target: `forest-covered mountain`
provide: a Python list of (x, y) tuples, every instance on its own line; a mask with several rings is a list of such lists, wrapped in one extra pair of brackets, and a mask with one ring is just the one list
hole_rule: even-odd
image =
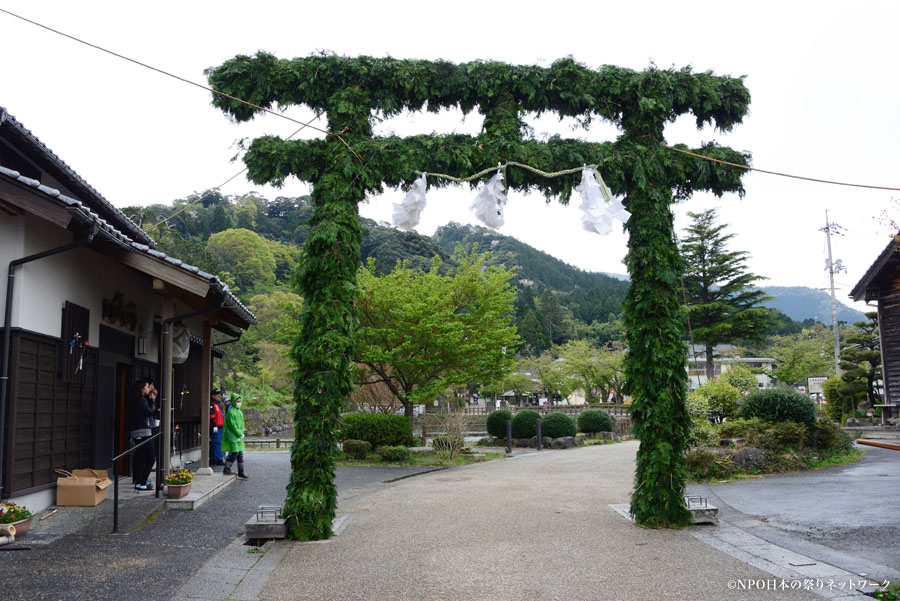
[[(764, 306), (775, 308), (781, 311), (793, 320), (801, 322), (810, 319), (828, 325), (832, 324), (831, 299), (829, 292), (805, 287), (779, 287), (771, 286), (763, 288), (768, 296), (773, 296), (775, 300), (763, 302)], [(866, 319), (864, 313), (842, 303), (838, 299), (838, 322), (845, 322), (849, 324)]]

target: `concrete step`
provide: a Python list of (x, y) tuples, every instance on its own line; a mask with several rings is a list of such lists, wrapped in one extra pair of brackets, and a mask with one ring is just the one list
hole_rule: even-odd
[(190, 510), (197, 509), (204, 503), (230, 485), (236, 480), (236, 476), (232, 475), (224, 475), (220, 473), (215, 473), (212, 475), (195, 475), (192, 485), (190, 493), (184, 497), (177, 499), (166, 498), (165, 509)]

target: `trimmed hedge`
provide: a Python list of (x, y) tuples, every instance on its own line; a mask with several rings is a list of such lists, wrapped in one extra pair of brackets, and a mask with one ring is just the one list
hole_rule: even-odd
[(609, 432), (613, 432), (613, 424), (612, 419), (606, 411), (595, 409), (583, 410), (578, 416), (577, 421), (578, 430), (586, 433)]
[(352, 439), (366, 441), (376, 448), (383, 446), (411, 446), (413, 442), (411, 423), (406, 417), (399, 415), (368, 413), (351, 413), (342, 415), (342, 424), (339, 438), (343, 441)]
[(560, 412), (554, 412), (543, 418), (541, 423), (542, 429), (542, 437), (545, 436), (552, 438), (556, 438), (576, 435), (576, 425), (575, 420), (568, 415)]
[(496, 438), (506, 438), (506, 420), (512, 420), (512, 412), (507, 409), (499, 409), (488, 414), (486, 421), (486, 427), (488, 434)]
[(400, 462), (409, 460), (411, 457), (411, 452), (409, 448), (405, 446), (383, 446), (376, 449), (376, 452), (383, 461), (392, 462)]
[(740, 411), (740, 417), (747, 419), (757, 417), (767, 422), (776, 423), (787, 421), (791, 421), (805, 425), (810, 432), (815, 428), (816, 420), (816, 412), (814, 403), (807, 396), (787, 388), (772, 388), (759, 390), (748, 395), (743, 401)]
[(368, 453), (372, 448), (372, 446), (368, 441), (349, 439), (344, 441), (342, 447), (344, 452), (348, 455), (356, 459), (365, 459)]
[(512, 419), (512, 437), (517, 439), (526, 438), (530, 438), (536, 435), (536, 423), (540, 416), (538, 412), (531, 410), (523, 410), (517, 412)]

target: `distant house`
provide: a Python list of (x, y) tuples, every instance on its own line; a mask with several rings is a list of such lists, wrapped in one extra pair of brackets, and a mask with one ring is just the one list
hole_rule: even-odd
[[(154, 240), (109, 202), (4, 109), (0, 107), (0, 262), (10, 274), (0, 282), (0, 296), (3, 300), (3, 337), (0, 341), (0, 498), (14, 498), (36, 511), (55, 501), (56, 469), (109, 468), (113, 456), (128, 448), (127, 406), (134, 398), (133, 382), (142, 377), (154, 378), (170, 411), (162, 412), (165, 434), (178, 430), (177, 451), (189, 457), (205, 448), (204, 427), (211, 380), (212, 329), (236, 338), (256, 320), (217, 277), (158, 251)], [(171, 445), (165, 444), (167, 467)]]
[(855, 301), (876, 302), (880, 336), (884, 397), (885, 403), (896, 407), (890, 409), (895, 417), (900, 406), (900, 240), (895, 236), (852, 290), (850, 296)]
[[(742, 364), (752, 371), (758, 382), (759, 388), (769, 388), (774, 382), (770, 375), (776, 366), (777, 360), (773, 358), (761, 357), (741, 357), (736, 355), (737, 348), (732, 345), (715, 345), (713, 350), (714, 362), (714, 370), (713, 379), (717, 378), (736, 364)], [(694, 354), (689, 351), (688, 364), (689, 386), (691, 390), (695, 390), (707, 381), (707, 376), (705, 366), (705, 351), (698, 350)]]

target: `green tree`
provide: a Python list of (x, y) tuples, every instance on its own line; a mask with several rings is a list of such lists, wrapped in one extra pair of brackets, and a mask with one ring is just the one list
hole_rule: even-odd
[[(584, 389), (587, 402), (604, 402), (609, 398), (610, 391), (615, 391), (620, 400), (625, 387), (624, 350), (620, 345), (597, 348), (584, 340), (574, 340), (567, 343), (558, 349), (559, 356), (563, 360), (562, 367), (564, 373), (577, 380)], [(593, 392), (596, 388), (599, 392), (600, 398), (596, 399)]]
[(518, 341), (512, 319), (514, 291), (508, 282), (513, 275), (505, 269), (486, 266), (485, 255), (458, 256), (459, 267), (448, 274), (440, 274), (441, 260), (436, 257), (430, 270), (422, 274), (400, 263), (390, 274), (379, 277), (372, 259), (360, 272), (358, 301), (360, 324), (357, 334), (358, 348), (356, 360), (368, 368), (368, 378), (359, 384), (384, 383), (403, 404), (407, 417), (413, 417), (413, 405), (432, 399), (452, 386), (459, 386), (471, 381), (483, 381), (500, 378), (512, 368), (512, 356)]
[(228, 266), (230, 272), (237, 278), (239, 285), (243, 291), (258, 290), (268, 290), (275, 282), (276, 261), (265, 239), (252, 231), (242, 228), (222, 231), (212, 235), (207, 242), (207, 249)]
[(743, 364), (734, 362), (729, 367), (719, 378), (739, 390), (742, 395), (757, 390), (759, 386), (759, 381), (753, 374), (750, 368)]
[(763, 279), (747, 271), (745, 263), (749, 254), (745, 251), (730, 251), (726, 247), (735, 234), (725, 234), (726, 225), (717, 225), (715, 208), (699, 213), (688, 213), (693, 220), (681, 244), (681, 253), (685, 263), (684, 286), (687, 299), (687, 310), (694, 340), (705, 347), (705, 366), (708, 379), (712, 379), (714, 372), (713, 347), (718, 344), (744, 340), (761, 339), (773, 325), (773, 311), (759, 305), (763, 302), (771, 299), (761, 290), (754, 288), (754, 284)]
[(844, 412), (849, 413), (856, 409), (856, 403), (865, 402), (871, 407), (882, 400), (874, 384), (880, 380), (882, 371), (879, 328), (876, 312), (869, 312), (865, 314), (868, 320), (856, 322), (843, 332), (843, 344), (840, 352), (841, 380), (840, 393), (845, 400)]
[(571, 376), (565, 368), (564, 361), (560, 360), (554, 347), (551, 351), (547, 351), (536, 357), (519, 360), (518, 369), (530, 375), (536, 382), (536, 387), (547, 399), (557, 402), (569, 396), (579, 385), (579, 381)]
[(529, 309), (519, 324), (518, 330), (523, 343), (524, 343), (523, 353), (530, 355), (539, 355), (551, 346), (543, 320), (539, 319), (535, 311)]
[(765, 353), (778, 361), (772, 373), (780, 382), (791, 385), (805, 382), (808, 377), (828, 377), (834, 373), (832, 331), (819, 324), (809, 328), (805, 328), (799, 335), (785, 336), (775, 336), (770, 339), (770, 344)]
[(558, 301), (555, 294), (550, 290), (545, 290), (541, 296), (540, 301), (540, 310), (544, 318), (545, 329), (552, 344), (563, 344), (571, 335), (571, 328), (566, 309)]
[(290, 345), (299, 333), (298, 319), (304, 299), (295, 293), (278, 290), (270, 292), (253, 296), (249, 299), (248, 308), (257, 316), (257, 325), (245, 334), (254, 341), (263, 340), (280, 344)]

